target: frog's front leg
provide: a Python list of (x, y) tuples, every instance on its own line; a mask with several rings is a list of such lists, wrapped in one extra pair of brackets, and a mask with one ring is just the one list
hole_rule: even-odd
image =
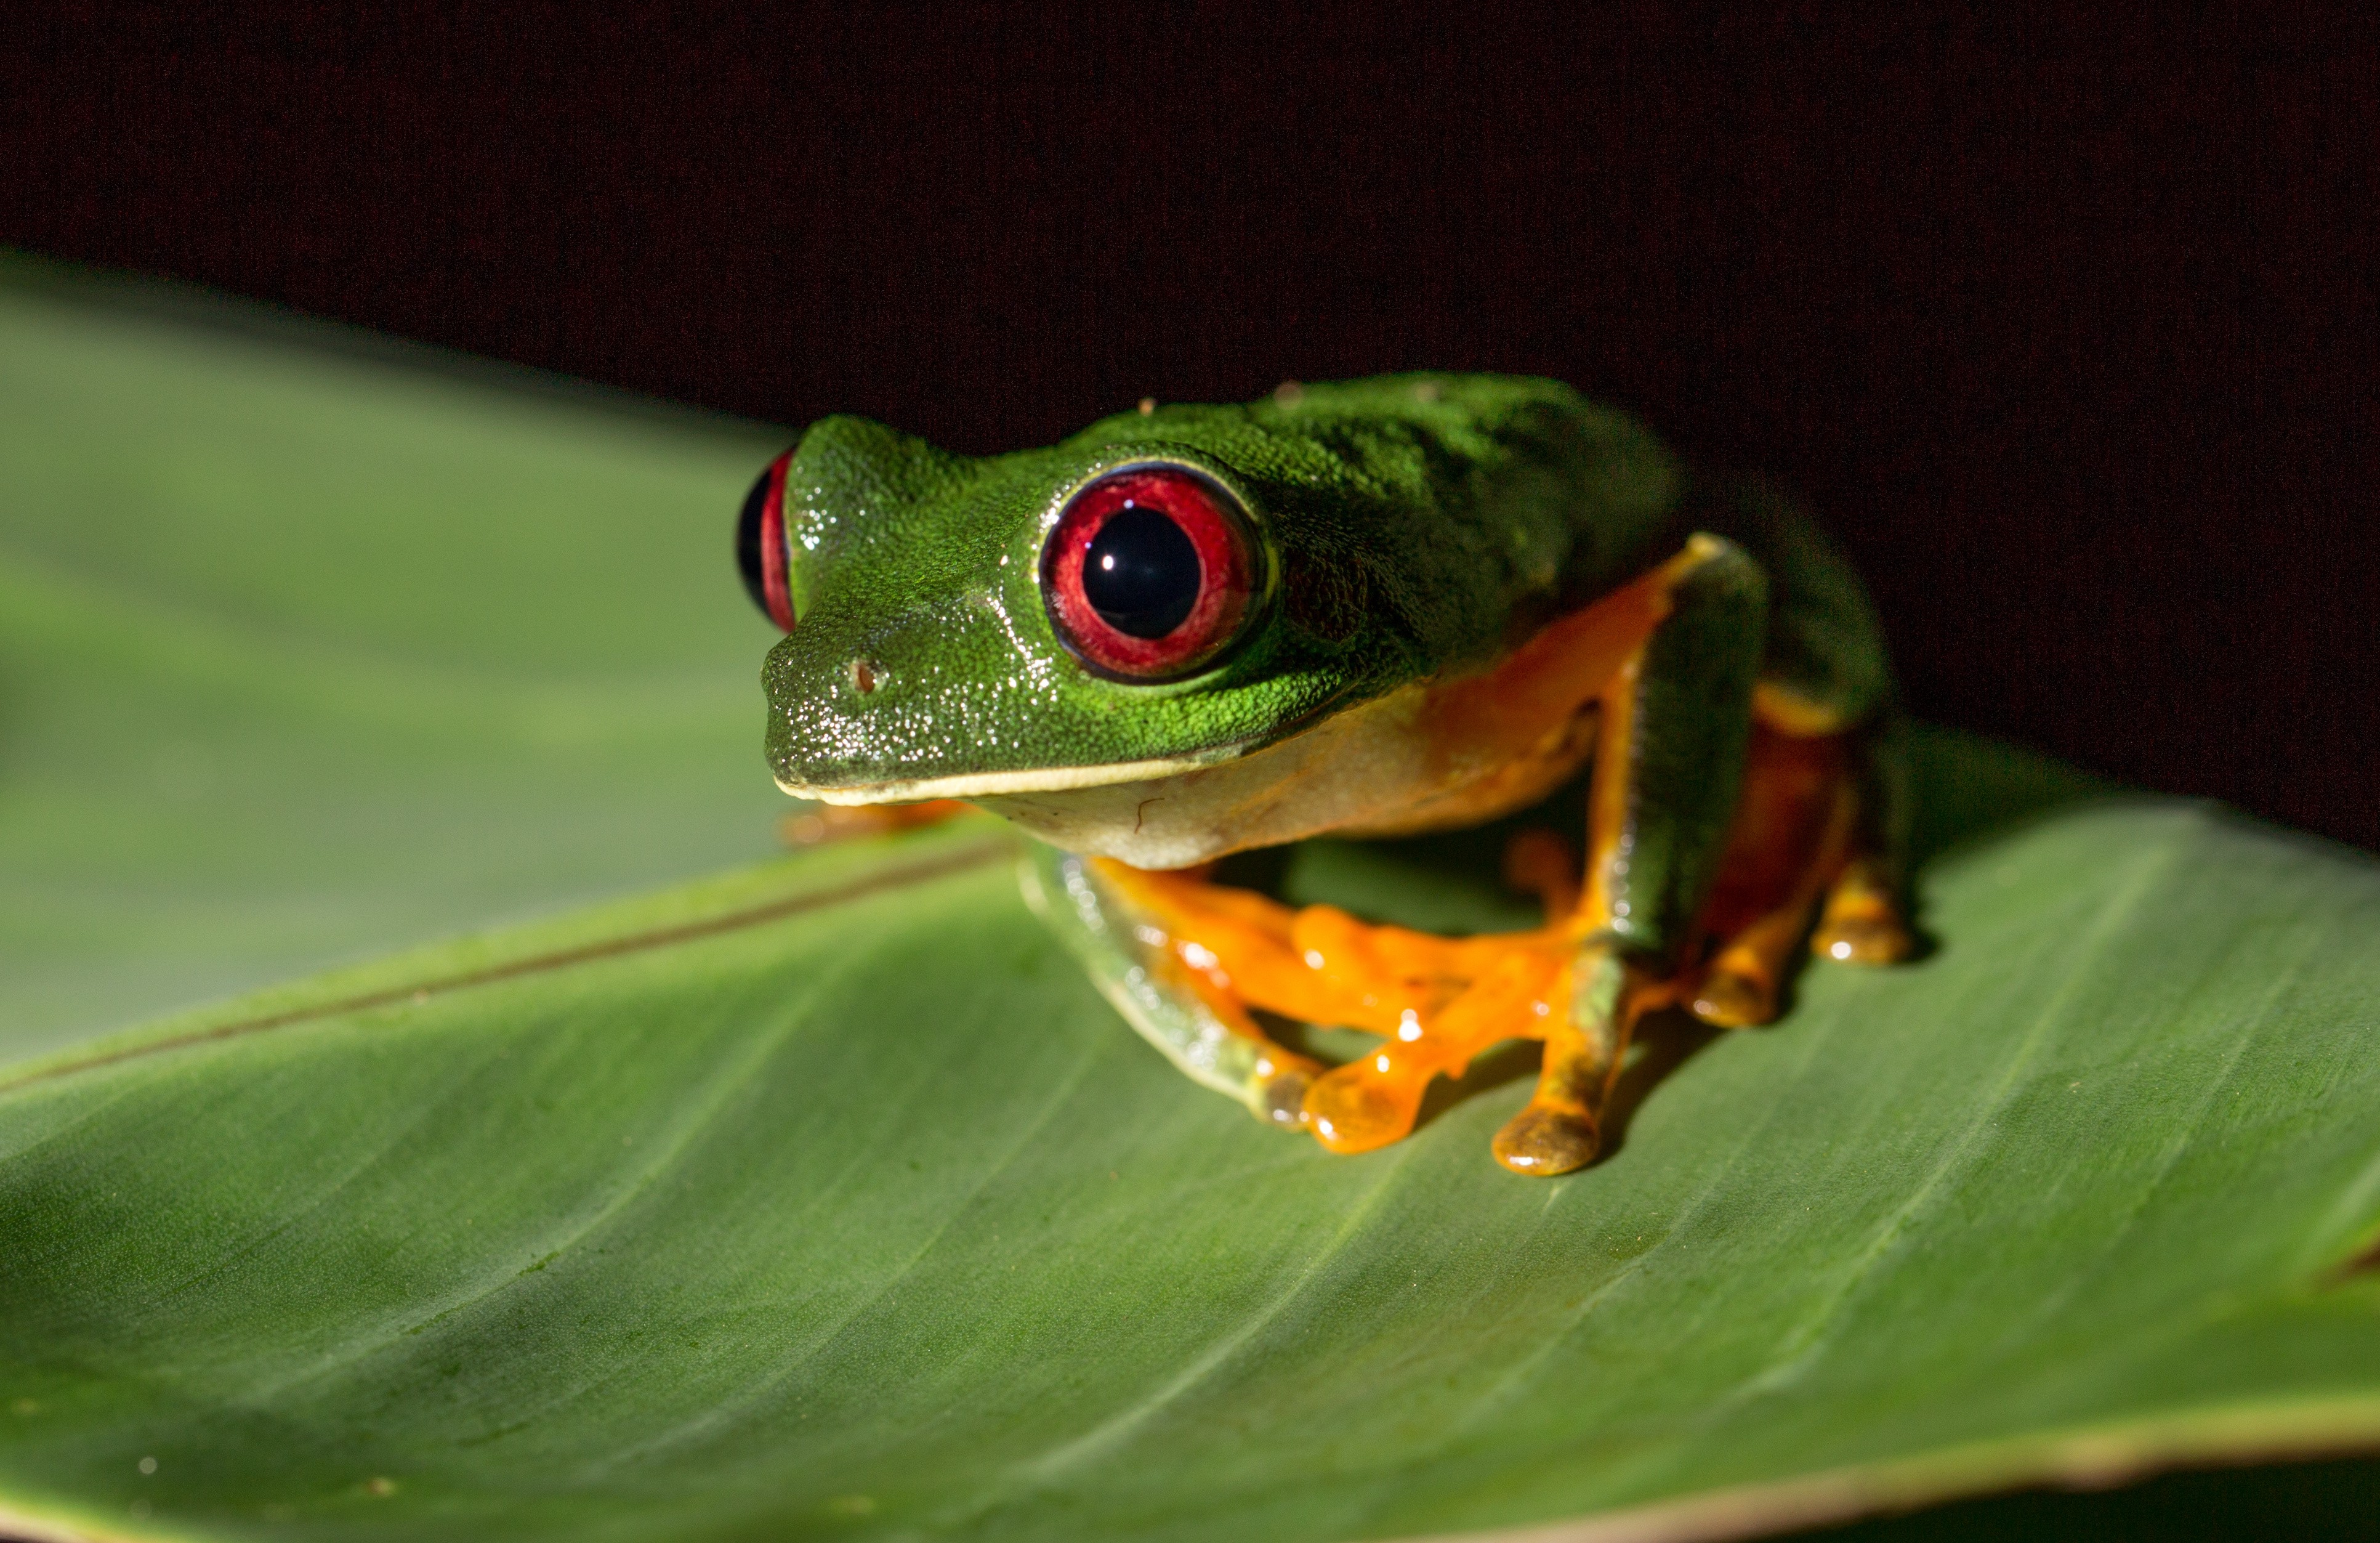
[[(1276, 1124), (1306, 1125), (1333, 1151), (1362, 1151), (1391, 1142), (1409, 1132), (1427, 1084), (1437, 1075), (1460, 1075), (1473, 1054), (1515, 1033), (1530, 1034), (1551, 1014), (1567, 944), (1560, 929), (1451, 940), (1393, 926), (1369, 925), (1331, 905), (1289, 907), (1254, 892), (1208, 882), (1200, 873), (1141, 870), (1111, 859), (1043, 851), (1026, 860), (1027, 898), (1055, 924), (1104, 991), (1142, 1034), (1195, 1079), (1239, 1099)], [(1381, 1035), (1380, 1049), (1325, 1076), (1319, 1064), (1273, 1043), (1256, 1024), (1251, 1006), (1307, 1023), (1350, 1027)]]
[[(1169, 890), (1193, 881), (1134, 870), (1106, 860), (1086, 857), (1036, 844), (1021, 861), (1020, 881), (1029, 905), (1059, 936), (1095, 985), (1138, 1033), (1195, 1081), (1238, 1100), (1269, 1122), (1293, 1126), (1303, 1124), (1302, 1100), (1319, 1064), (1281, 1047), (1261, 1031), (1236, 993), (1217, 980), (1216, 958), (1203, 943), (1175, 937), (1183, 930), (1168, 906)], [(1233, 953), (1257, 957), (1288, 949), (1288, 910), (1250, 893), (1196, 886), (1215, 898), (1198, 936), (1238, 944)]]

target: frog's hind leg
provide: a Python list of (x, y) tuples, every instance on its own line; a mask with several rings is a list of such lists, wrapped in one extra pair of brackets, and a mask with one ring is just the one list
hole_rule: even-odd
[(1755, 713), (1765, 727), (1799, 739), (1841, 738), (1855, 796), (1848, 857), (1830, 879), (1825, 907), (1811, 941), (1820, 956), (1844, 962), (1884, 965), (1907, 956), (1912, 943), (1904, 920), (1902, 857), (1908, 812), (1903, 722), (1897, 708), (1879, 623), (1852, 569), (1813, 523), (1778, 492), (1755, 480), (1700, 480), (1689, 495), (1698, 519), (1745, 547), (1770, 576), (1771, 589), (1762, 676), (1755, 695)]
[[(1407, 1135), (1432, 1078), (1461, 1074), (1475, 1054), (1503, 1039), (1537, 1032), (1552, 1013), (1570, 941), (1561, 928), (1451, 940), (1393, 926), (1368, 924), (1332, 905), (1290, 907), (1248, 891), (1210, 883), (1195, 872), (1144, 871), (1106, 858), (1075, 859), (1058, 856), (1037, 857), (1043, 893), (1074, 896), (1064, 930), (1126, 938), (1140, 948), (1135, 966), (1109, 945), (1084, 954), (1110, 996), (1143, 1033), (1198, 1080), (1240, 1097), (1269, 1120), (1305, 1125), (1328, 1148), (1343, 1153), (1369, 1150)], [(1378, 1049), (1330, 1073), (1266, 1039), (1248, 1010), (1251, 1006), (1312, 1024), (1345, 1026), (1381, 1036)]]
[(1857, 810), (1849, 748), (1843, 735), (1791, 735), (1756, 716), (1743, 785), (1720, 869), (1701, 919), (1703, 933), (1719, 942), (1686, 999), (1695, 1016), (1717, 1027), (1739, 1028), (1774, 1019), (1783, 979), (1824, 895), (1846, 868)]
[(1264, 1004), (1315, 1021), (1342, 1023), (1384, 1034), (1379, 1050), (1317, 1079), (1305, 1100), (1315, 1136), (1336, 1151), (1359, 1151), (1397, 1139), (1410, 1130), (1431, 1077), (1460, 1075), (1479, 1050), (1507, 1037), (1542, 1038), (1547, 1047), (1536, 1096), (1495, 1138), (1497, 1160), (1520, 1173), (1556, 1174), (1585, 1165), (1598, 1150), (1601, 1111), (1634, 1025), (1644, 1013), (1676, 1000), (1703, 900), (1718, 868), (1744, 762), (1764, 636), (1765, 578), (1740, 546), (1700, 534), (1651, 578), (1661, 601), (1645, 631), (1599, 693), (1585, 891), (1547, 880), (1548, 854), (1515, 853), (1511, 875), (1565, 912), (1536, 931), (1448, 941), (1354, 923), (1317, 906), (1294, 917), (1289, 963), (1304, 962), (1309, 988), (1344, 966), (1345, 998), (1334, 1004), (1278, 996)]
[[(1536, 1094), (1495, 1138), (1496, 1158), (1514, 1172), (1552, 1175), (1585, 1165), (1599, 1150), (1602, 1108), (1637, 1019), (1701, 986), (1709, 1014), (1759, 1021), (1771, 1014), (1786, 956), (1830, 881), (1847, 923), (1892, 899), (1891, 848), (1864, 791), (1885, 761), (1853, 757), (1843, 726), (1865, 721), (1885, 684), (1879, 666), (1862, 678), (1858, 637), (1833, 652), (1816, 647), (1844, 631), (1815, 609), (1796, 606), (1780, 634), (1761, 566), (1736, 542), (1700, 533), (1630, 592), (1655, 598), (1622, 663), (1598, 693), (1585, 890), (1561, 881), (1548, 853), (1523, 854), (1512, 875), (1560, 912), (1534, 931), (1450, 940), (1361, 922), (1328, 905), (1296, 909), (1189, 874), (1141, 871), (1110, 860), (1041, 852), (1028, 861), (1028, 893), (1128, 1021), (1188, 1075), (1282, 1124), (1302, 1123), (1329, 1148), (1360, 1152), (1407, 1134), (1432, 1077), (1460, 1075), (1481, 1048), (1514, 1036), (1546, 1040)], [(1264, 1037), (1248, 1008), (1380, 1034), (1377, 1051), (1328, 1073)], [(1755, 761), (1747, 843), (1761, 863), (1729, 863), (1748, 758)], [(1699, 969), (1714, 916), (1727, 942), (1710, 969)]]

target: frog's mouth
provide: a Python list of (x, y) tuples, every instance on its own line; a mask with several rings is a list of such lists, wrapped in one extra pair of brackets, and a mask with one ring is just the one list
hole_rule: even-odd
[(1203, 770), (1240, 759), (1259, 746), (1253, 742), (1222, 746), (1183, 756), (1072, 767), (1049, 767), (841, 784), (811, 784), (776, 776), (779, 788), (791, 796), (840, 806), (862, 806), (1067, 791), (1158, 780)]

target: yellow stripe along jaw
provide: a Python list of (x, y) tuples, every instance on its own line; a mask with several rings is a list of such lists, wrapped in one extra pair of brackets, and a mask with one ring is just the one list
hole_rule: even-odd
[(777, 779), (779, 787), (789, 796), (840, 806), (862, 806), (949, 798), (963, 799), (1006, 795), (1064, 791), (1155, 780), (1218, 765), (1245, 756), (1253, 746), (1232, 745), (1182, 757), (1075, 767), (1047, 767), (838, 786), (814, 786)]

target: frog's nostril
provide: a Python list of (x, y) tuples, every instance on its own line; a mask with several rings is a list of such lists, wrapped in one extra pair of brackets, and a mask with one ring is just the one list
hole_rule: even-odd
[(871, 694), (879, 685), (879, 674), (873, 663), (863, 658), (854, 658), (847, 664), (846, 673), (853, 688), (861, 695)]

